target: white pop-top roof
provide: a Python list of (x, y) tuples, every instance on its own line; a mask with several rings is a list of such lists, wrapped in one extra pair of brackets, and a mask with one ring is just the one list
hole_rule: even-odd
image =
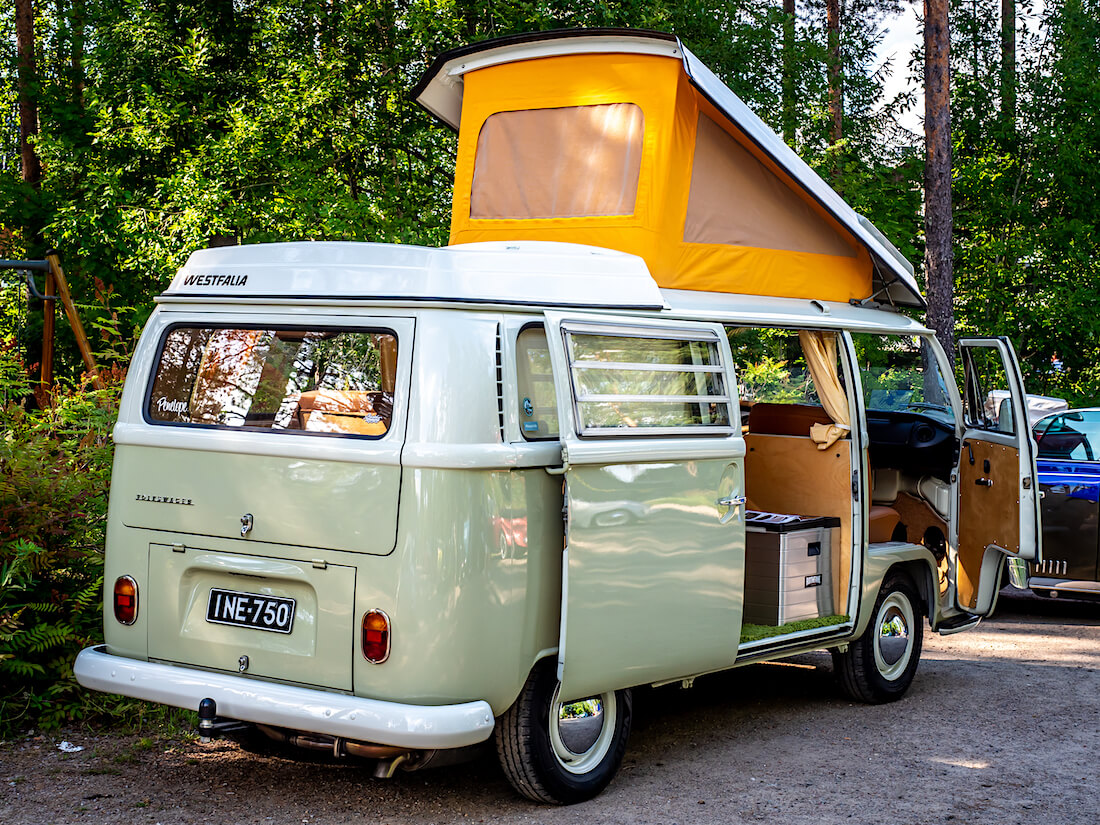
[(460, 125), (464, 74), (498, 64), (555, 56), (594, 53), (636, 53), (679, 58), (691, 83), (721, 112), (799, 185), (866, 247), (874, 263), (873, 283), (879, 302), (922, 308), (926, 307), (915, 279), (913, 266), (867, 218), (857, 213), (727, 86), (674, 36), (668, 33), (626, 29), (574, 29), (514, 35), (456, 48), (434, 60), (411, 95), (425, 108), (455, 130)]
[(667, 305), (641, 257), (616, 251), (567, 243), (521, 241), (468, 244), (441, 248), (356, 242), (293, 242), (224, 247), (194, 251), (158, 301), (175, 301), (194, 298), (349, 301), (366, 300), (455, 301), (591, 308), (660, 309)]

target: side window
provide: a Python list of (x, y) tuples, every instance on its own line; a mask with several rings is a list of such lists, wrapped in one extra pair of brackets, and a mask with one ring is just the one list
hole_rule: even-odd
[(1077, 461), (1093, 461), (1100, 460), (1100, 411), (1074, 411), (1046, 418), (1037, 424), (1035, 430), (1038, 443), (1038, 458)]
[(1016, 425), (1013, 420), (1008, 377), (1004, 363), (997, 348), (990, 346), (966, 346), (961, 349), (965, 381), (964, 404), (964, 419), (967, 427), (1011, 434), (1016, 434)]
[(550, 357), (544, 328), (540, 325), (524, 328), (518, 335), (516, 349), (519, 404), (519, 419), (522, 436), (528, 441), (557, 439), (559, 435), (558, 416)]
[(731, 401), (716, 335), (707, 331), (670, 331), (666, 338), (663, 331), (639, 327), (637, 332), (565, 330), (568, 360), (579, 436), (731, 434)]

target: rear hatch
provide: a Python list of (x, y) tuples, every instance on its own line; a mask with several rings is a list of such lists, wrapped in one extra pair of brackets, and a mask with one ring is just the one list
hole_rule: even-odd
[(413, 332), (413, 319), (390, 317), (305, 323), (244, 324), (210, 315), (208, 321), (164, 324), (160, 331), (155, 360), (140, 404), (145, 426), (137, 426), (140, 438), (127, 437), (135, 425), (120, 425), (115, 439), (132, 451), (116, 469), (111, 502), (126, 526), (200, 535), (242, 538), (279, 544), (380, 554), (391, 552), (396, 536), (401, 454)]
[(246, 324), (212, 314), (207, 322), (162, 323), (154, 363), (140, 403), (144, 423), (122, 422), (116, 430), (117, 453), (112, 486), (112, 515), (129, 528), (156, 531), (148, 540), (149, 597), (145, 598), (150, 658), (344, 690), (351, 690), (356, 564), (347, 554), (390, 554), (396, 542), (403, 434), (413, 333), (412, 318), (385, 318), (349, 321)]

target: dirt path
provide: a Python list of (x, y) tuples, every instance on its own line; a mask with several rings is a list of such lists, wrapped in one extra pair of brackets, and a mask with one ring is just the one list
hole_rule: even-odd
[[(1100, 819), (1100, 799), (1094, 779), (1100, 753), (1100, 605), (1003, 598), (998, 617), (972, 632), (944, 638), (926, 633), (924, 656), (913, 688), (902, 702), (880, 707), (857, 706), (838, 697), (828, 655), (816, 654), (781, 664), (755, 666), (697, 681), (695, 689), (666, 688), (639, 692), (635, 728), (621, 773), (603, 796), (570, 809), (533, 806), (513, 795), (490, 756), (468, 765), (374, 780), (363, 766), (346, 762), (320, 764), (249, 754), (228, 743), (145, 742), (135, 737), (95, 737), (69, 732), (0, 745), (0, 824), (19, 825), (54, 823), (393, 823), (717, 823), (820, 823), (1009, 825), (1038, 823), (1095, 825)], [(64, 739), (85, 749), (66, 755), (56, 747)]]

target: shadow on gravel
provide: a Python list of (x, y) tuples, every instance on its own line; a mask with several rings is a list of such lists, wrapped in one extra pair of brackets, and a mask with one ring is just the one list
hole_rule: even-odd
[(1030, 590), (1019, 590), (1009, 587), (1000, 592), (993, 619), (1011, 617), (1019, 619), (1036, 618), (1060, 621), (1070, 620), (1075, 623), (1100, 623), (1100, 602), (1035, 596)]

